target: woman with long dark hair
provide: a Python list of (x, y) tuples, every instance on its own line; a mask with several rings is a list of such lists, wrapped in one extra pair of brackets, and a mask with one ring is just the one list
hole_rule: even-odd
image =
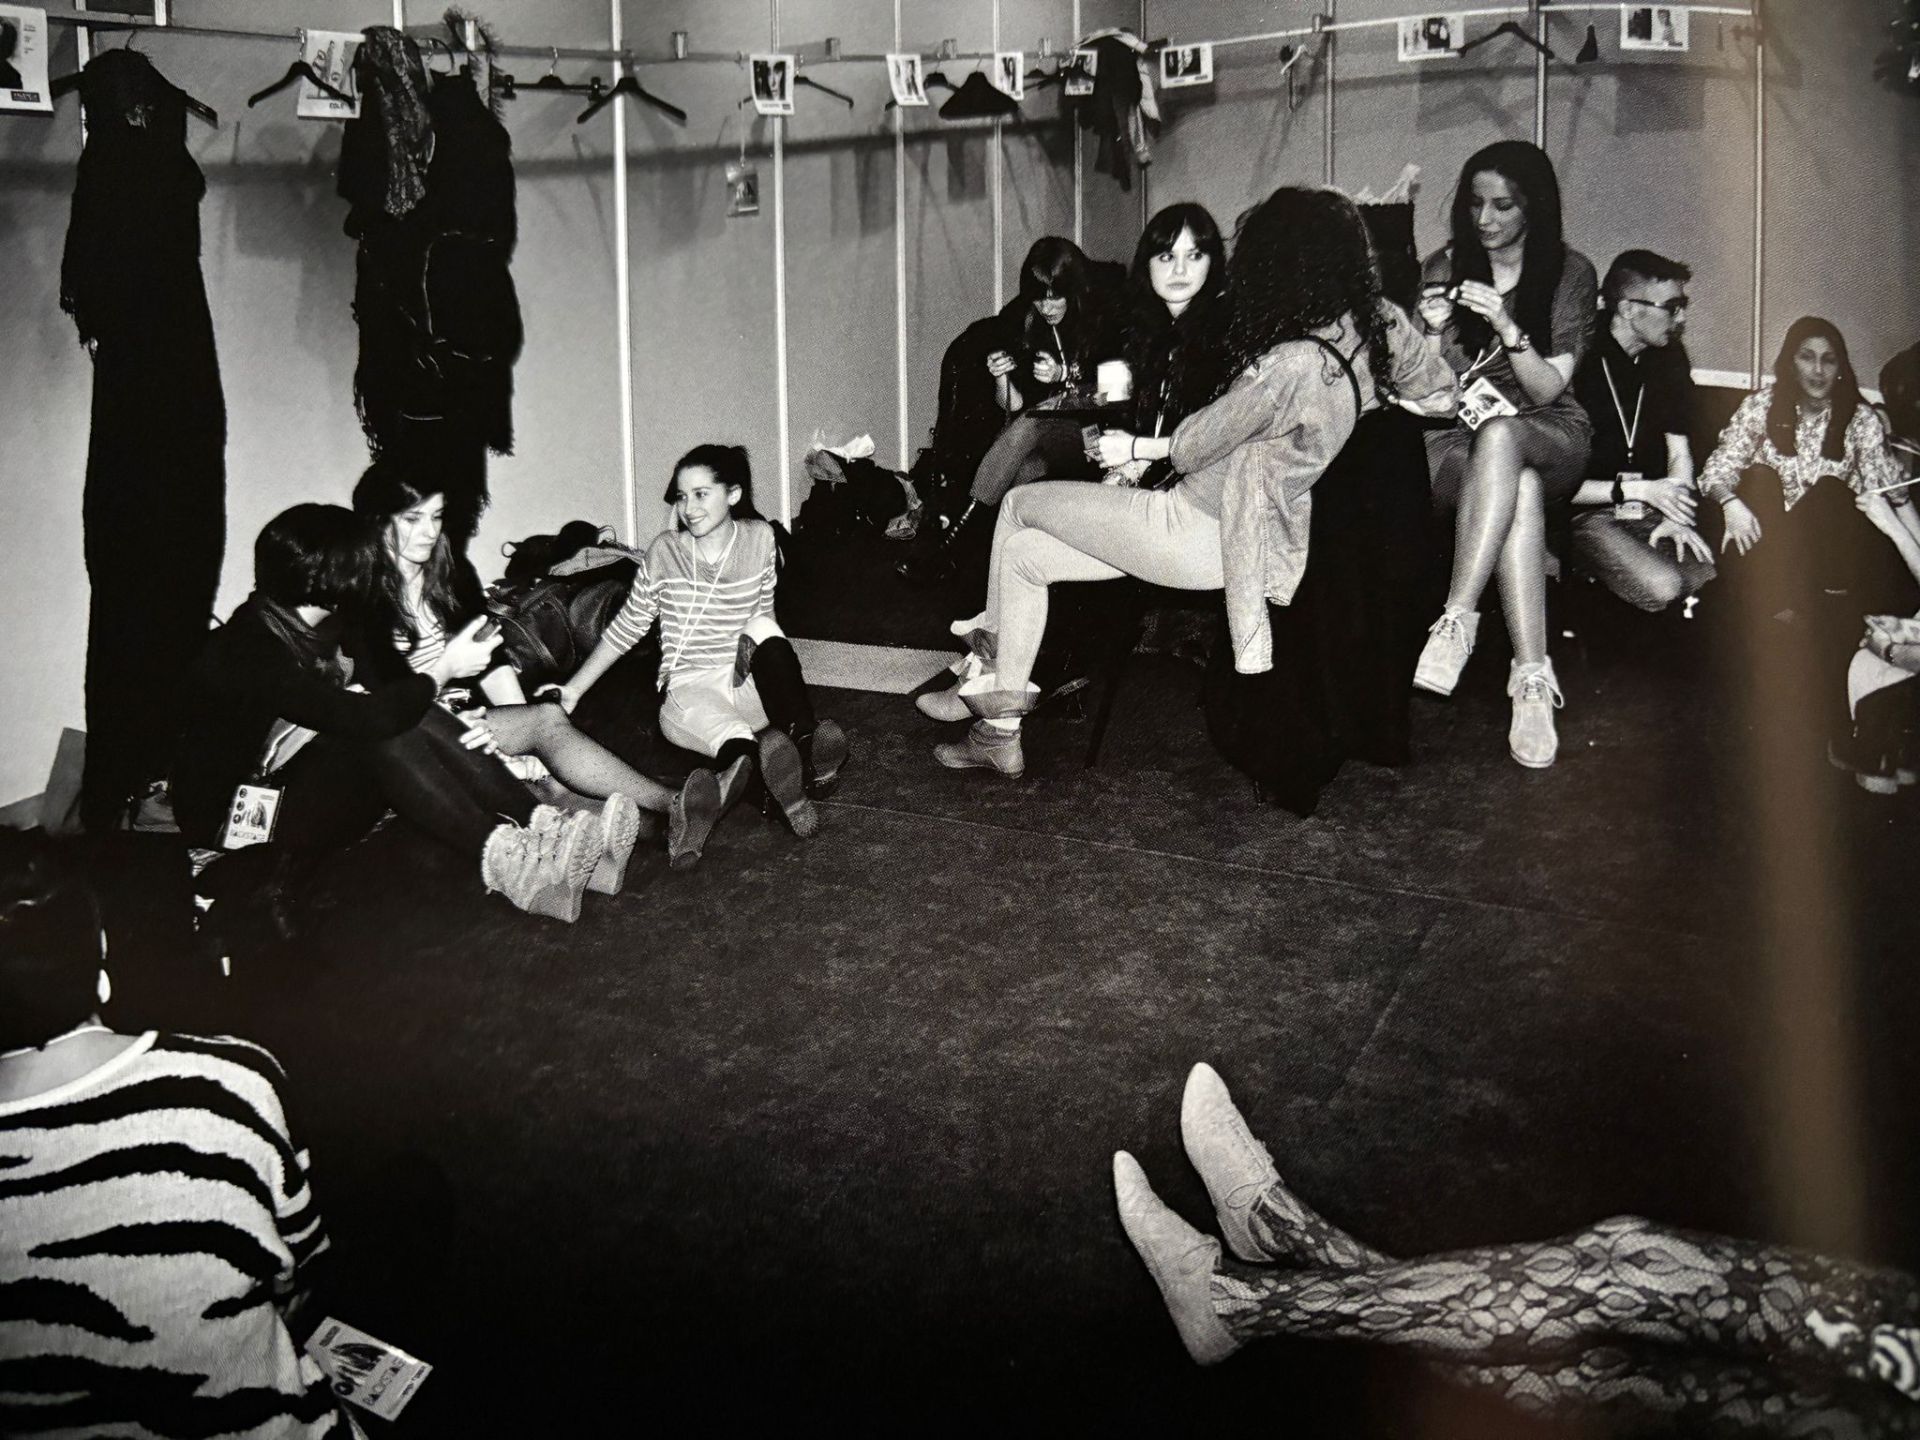
[(1102, 270), (1117, 271), (1117, 265), (1094, 263), (1069, 239), (1051, 235), (1034, 242), (1021, 268), (1018, 295), (1000, 312), (984, 363), (1007, 423), (978, 464), (965, 506), (934, 547), (897, 566), (909, 578), (927, 582), (954, 574), (956, 546), (1011, 487), (1044, 477), (1094, 478), (1080, 432), (1085, 417), (1060, 409), (1092, 389), (1096, 367), (1108, 346), (1110, 296), (1103, 293)]
[(1902, 462), (1890, 448), (1887, 426), (1863, 398), (1843, 334), (1828, 320), (1808, 315), (1788, 327), (1770, 379), (1740, 404), (1702, 470), (1698, 487), (1723, 507), (1723, 571), (1733, 613), (1744, 623), (1750, 643), (1736, 667), (1744, 673), (1765, 664), (1784, 664), (1782, 694), (1806, 697), (1824, 713), (1814, 719), (1837, 745), (1836, 758), (1848, 759), (1843, 677), (1867, 615), (1909, 615), (1920, 601), (1899, 540), (1920, 541), (1920, 512), (1912, 505)]
[(1549, 507), (1567, 503), (1582, 481), (1593, 430), (1570, 385), (1597, 326), (1598, 279), (1590, 260), (1564, 242), (1559, 184), (1548, 156), (1529, 142), (1502, 140), (1472, 155), (1462, 169), (1451, 206), (1451, 243), (1424, 263), (1420, 315), (1461, 381), (1459, 423), (1429, 439), (1435, 500), (1455, 512), (1455, 555), (1446, 602), (1421, 655), (1414, 684), (1435, 694), (1450, 695), (1476, 640), (1480, 599), (1496, 576), (1513, 654), (1507, 689), (1514, 705), (1508, 745), (1515, 761), (1535, 769), (1551, 765), (1558, 753), (1553, 711), (1564, 701), (1548, 653), (1545, 593), (1546, 519)]
[(1352, 434), (1359, 415), (1394, 394), (1420, 398), (1448, 391), (1452, 375), (1399, 309), (1382, 300), (1363, 222), (1351, 202), (1336, 192), (1283, 187), (1256, 209), (1243, 226), (1228, 270), (1231, 289), (1271, 299), (1235, 309), (1226, 337), (1223, 393), (1162, 437), (1107, 431), (1098, 443), (1102, 462), (1170, 460), (1181, 481), (1167, 490), (1043, 481), (1014, 490), (1003, 504), (995, 537), (985, 610), (955, 626), (980, 658), (980, 673), (958, 691), (976, 721), (962, 742), (937, 747), (937, 761), (950, 768), (989, 768), (1013, 777), (1024, 773), (1019, 721), (1038, 698), (1029, 676), (1047, 618), (1049, 583), (1134, 576), (1175, 589), (1225, 589), (1235, 668), (1242, 673), (1264, 672), (1274, 664), (1268, 605), (1292, 600), (1306, 563), (1313, 487)]
[[(369, 568), (369, 541), (361, 519), (343, 507), (303, 503), (270, 520), (255, 543), (255, 591), (211, 637), (192, 671), (185, 729), (170, 775), (175, 814), (187, 844), (215, 848), (232, 841), (235, 821), (249, 822), (289, 853), (308, 856), (351, 843), (372, 829), (389, 809), (476, 861), (484, 884), (527, 911), (573, 921), (605, 847), (601, 819), (592, 812), (568, 814), (544, 805), (494, 759), (472, 749), (462, 724), (435, 704), (436, 678), (421, 670), (367, 683), (341, 651), (335, 612), (355, 607), (364, 592)], [(439, 667), (448, 677), (465, 678), (488, 669), (497, 642), (474, 625), (446, 640)], [(235, 815), (243, 784), (257, 789), (244, 814)], [(259, 791), (279, 796), (273, 815)]]
[[(1170, 435), (1180, 421), (1213, 398), (1220, 388), (1220, 346), (1226, 315), (1227, 265), (1224, 242), (1212, 215), (1201, 205), (1183, 202), (1163, 209), (1150, 220), (1137, 244), (1124, 293), (1123, 325), (1117, 353), (1129, 370), (1131, 399), (1119, 413), (1107, 411), (1107, 418), (1123, 432), (1155, 437)], [(915, 705), (932, 718), (952, 721), (967, 717), (957, 689), (978, 671), (978, 661), (964, 661), (954, 668), (958, 679), (952, 688), (919, 696)], [(1050, 422), (1072, 429), (1059, 440), (1075, 449), (1075, 462), (1049, 474), (1035, 473), (1042, 457), (1036, 456), (1019, 479), (1092, 477), (1095, 460), (1087, 454), (1079, 419)], [(1120, 459), (1107, 471), (1116, 482), (1161, 488), (1172, 479), (1172, 464), (1164, 457), (1156, 461)], [(1003, 487), (989, 499), (977, 481), (974, 504), (997, 503), (1011, 483), (1003, 477), (990, 483)], [(1016, 425), (1046, 423), (1035, 418), (1025, 418)]]
[[(446, 499), (388, 458), (370, 465), (353, 491), (353, 509), (373, 527), (374, 577), (356, 652), (371, 677), (388, 680), (413, 672), (429, 674), (443, 692), (451, 680), (444, 662), (448, 635), (485, 622), (479, 583), (466, 559), (455, 551), (445, 528)], [(459, 710), (475, 746), (509, 756), (536, 755), (557, 780), (545, 796), (563, 810), (595, 810), (604, 825), (604, 855), (592, 887), (603, 893), (618, 893), (641, 828), (640, 811), (667, 816), (670, 864), (691, 864), (718, 809), (718, 784), (711, 772), (694, 771), (678, 794), (651, 779), (578, 730), (558, 702), (529, 703), (512, 668), (501, 663), (478, 678), (481, 693), (492, 703)]]

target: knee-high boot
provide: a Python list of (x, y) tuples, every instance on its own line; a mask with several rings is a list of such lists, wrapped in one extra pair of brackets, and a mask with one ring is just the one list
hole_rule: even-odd
[(988, 509), (977, 500), (969, 499), (968, 503), (941, 537), (930, 548), (899, 562), (895, 568), (905, 578), (920, 583), (937, 583), (952, 577), (958, 569), (957, 547), (964, 532), (979, 522), (977, 518)]

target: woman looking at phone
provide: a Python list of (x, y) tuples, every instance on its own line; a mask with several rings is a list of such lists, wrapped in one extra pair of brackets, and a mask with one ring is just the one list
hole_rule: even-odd
[(1451, 694), (1476, 641), (1481, 596), (1496, 576), (1513, 655), (1507, 688), (1513, 706), (1508, 745), (1513, 759), (1530, 768), (1550, 767), (1558, 753), (1553, 711), (1564, 701), (1547, 651), (1545, 514), (1548, 506), (1569, 500), (1583, 480), (1593, 428), (1570, 385), (1597, 327), (1598, 277), (1589, 259), (1564, 244), (1558, 179), (1545, 152), (1527, 142), (1502, 140), (1472, 155), (1461, 171), (1451, 211), (1452, 241), (1424, 263), (1420, 319), (1459, 378), (1460, 402), (1456, 426), (1428, 437), (1435, 502), (1455, 513), (1455, 551), (1447, 599), (1419, 660), (1414, 686), (1441, 695)]

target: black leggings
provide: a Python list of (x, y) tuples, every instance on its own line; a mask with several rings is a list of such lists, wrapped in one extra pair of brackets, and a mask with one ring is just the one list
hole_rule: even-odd
[(275, 777), (284, 792), (275, 841), (292, 849), (311, 851), (343, 847), (366, 833), (389, 808), (464, 854), (478, 857), (491, 831), (504, 821), (526, 825), (536, 804), (535, 796), (494, 757), (464, 748), (459, 742), (464, 726), (437, 706), (431, 706), (418, 724), (394, 738), (370, 742), (323, 734), (308, 744)]

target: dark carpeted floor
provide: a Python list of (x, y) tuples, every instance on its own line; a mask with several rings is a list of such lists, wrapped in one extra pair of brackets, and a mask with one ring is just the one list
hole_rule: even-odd
[(1088, 725), (1061, 713), (1030, 722), (1026, 783), (941, 771), (927, 756), (940, 731), (900, 697), (822, 692), (853, 737), (857, 759), (813, 843), (737, 812), (690, 875), (637, 859), (624, 896), (591, 904), (577, 927), (522, 919), (422, 842), (391, 828), (340, 860), (304, 947), (163, 996), (162, 1009), (259, 1038), (286, 1061), (339, 1253), (335, 1313), (434, 1362), (437, 1371), (394, 1434), (592, 1436), (824, 1422), (859, 1434), (961, 1429), (1474, 1437), (1595, 1431), (1527, 1425), (1384, 1355), (1309, 1343), (1257, 1347), (1216, 1372), (1191, 1367), (1113, 1213), (1108, 1157), (1130, 1147), (1169, 1200), (1198, 1222), (1209, 1212), (1178, 1145), (1178, 1093), (1195, 1059), (1218, 1066), (1304, 1197), (1378, 1246), (1403, 1253), (1561, 1232), (1619, 1210), (1918, 1264), (1913, 887), (1920, 805), (1865, 796), (1813, 754), (1774, 755), (1777, 716), (1724, 706), (1696, 628), (1599, 610), (1562, 618), (1562, 762), (1531, 774), (1505, 757), (1504, 657), (1489, 643), (1456, 700), (1419, 707), (1415, 764), (1400, 772), (1349, 768), (1305, 822), (1260, 806), (1205, 741), (1192, 666), (1144, 659), (1127, 670), (1101, 766), (1080, 769)]

